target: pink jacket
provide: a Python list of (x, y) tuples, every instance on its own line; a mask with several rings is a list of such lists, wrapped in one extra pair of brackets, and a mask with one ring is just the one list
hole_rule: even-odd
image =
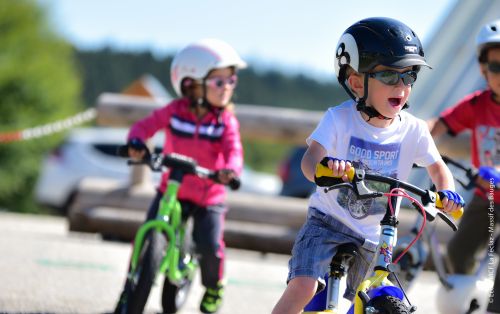
[[(200, 120), (189, 110), (189, 100), (185, 98), (180, 98), (153, 112), (145, 118), (135, 123), (131, 128), (128, 135), (128, 139), (138, 138), (144, 141), (151, 137), (161, 129), (165, 131), (165, 141), (163, 149), (164, 154), (173, 152), (185, 155), (195, 159), (200, 166), (213, 170), (226, 169), (231, 169), (240, 174), (243, 166), (243, 151), (240, 139), (239, 128), (239, 123), (231, 111), (224, 110), (216, 112), (210, 111)], [(208, 179), (202, 179), (192, 175), (186, 175), (180, 189), (178, 199), (189, 201), (204, 207), (211, 205), (223, 203), (226, 196), (225, 187)], [(160, 191), (164, 192), (168, 181), (169, 173), (165, 172), (159, 187)]]

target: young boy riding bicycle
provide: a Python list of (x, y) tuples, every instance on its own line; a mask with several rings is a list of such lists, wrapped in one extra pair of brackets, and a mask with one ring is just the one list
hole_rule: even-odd
[[(359, 21), (348, 28), (341, 37), (336, 49), (335, 72), (340, 83), (352, 99), (328, 110), (315, 130), (307, 140), (308, 148), (303, 157), (301, 167), (304, 174), (309, 180), (314, 182), (316, 165), (322, 161), (327, 163), (333, 174), (345, 180), (353, 161), (361, 163), (367, 172), (379, 173), (406, 180), (414, 163), (426, 167), (435, 186), (446, 196), (443, 200), (444, 212), (459, 210), (463, 205), (463, 199), (454, 190), (453, 178), (436, 148), (425, 122), (404, 111), (413, 85), (421, 66), (428, 66), (420, 40), (408, 26), (396, 20), (388, 18), (370, 18)], [(359, 247), (359, 256), (351, 267), (347, 279), (347, 286), (344, 297), (350, 300), (354, 298), (355, 290), (366, 274), (375, 251), (380, 231), (379, 223), (385, 212), (385, 205), (371, 200), (365, 202), (356, 200), (348, 191), (333, 191), (325, 193), (319, 188), (310, 198), (307, 220), (297, 236), (289, 263), (288, 285), (272, 313), (299, 313), (317, 292), (324, 288), (324, 276), (339, 244), (354, 243)]]

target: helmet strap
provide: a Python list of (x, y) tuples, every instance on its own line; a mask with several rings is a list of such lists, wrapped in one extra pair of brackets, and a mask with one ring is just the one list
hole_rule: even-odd
[(368, 75), (364, 74), (364, 95), (363, 97), (359, 99), (355, 99), (356, 103), (356, 109), (361, 112), (362, 112), (369, 116), (367, 122), (371, 120), (373, 118), (377, 118), (383, 120), (392, 120), (392, 118), (387, 117), (379, 113), (374, 107), (366, 105), (366, 101), (368, 93)]
[[(393, 118), (387, 117), (381, 114), (374, 108), (366, 105), (366, 100), (368, 93), (368, 75), (364, 74), (364, 96), (361, 98), (356, 97), (346, 83), (346, 67), (342, 67), (339, 72), (339, 82), (344, 89), (348, 94), (356, 103), (356, 109), (361, 112), (365, 113), (369, 117), (367, 121), (368, 121), (372, 118), (376, 118), (384, 120), (392, 120)], [(402, 109), (405, 109), (409, 108), (409, 104), (406, 102)]]
[(192, 107), (196, 110), (199, 108), (205, 108), (209, 111), (213, 112), (216, 116), (219, 123), (223, 123), (221, 121), (221, 114), (222, 112), (225, 108), (224, 107), (220, 108), (215, 107), (211, 105), (206, 96), (207, 92), (207, 89), (205, 83), (205, 79), (203, 79), (202, 82), (203, 96), (196, 99), (191, 102), (191, 107)]
[(342, 66), (339, 72), (338, 80), (341, 85), (351, 98), (356, 101), (356, 97), (349, 87), (346, 83), (347, 79), (346, 78), (347, 67), (345, 65), (343, 68)]
[(194, 108), (199, 107), (204, 108), (208, 108), (210, 105), (206, 99), (205, 97), (201, 97), (196, 99), (191, 102), (191, 106)]
[(385, 116), (381, 114), (374, 108), (366, 105), (364, 98), (357, 100), (357, 102), (356, 107), (358, 111), (365, 113), (369, 117), (367, 121), (367, 122), (371, 120), (373, 118), (377, 118), (383, 120), (391, 120), (394, 118), (390, 118)]
[(202, 85), (202, 97), (200, 97), (194, 100), (191, 104), (191, 106), (195, 108), (199, 107), (204, 108), (210, 108), (211, 106), (206, 97), (207, 91), (205, 84), (205, 79), (203, 79), (202, 82), (201, 87)]
[(206, 79), (207, 78), (203, 78), (202, 83), (202, 88), (203, 92), (202, 103), (201, 101), (200, 106), (207, 108), (210, 108), (211, 105), (210, 104), (208, 101), (207, 96)]

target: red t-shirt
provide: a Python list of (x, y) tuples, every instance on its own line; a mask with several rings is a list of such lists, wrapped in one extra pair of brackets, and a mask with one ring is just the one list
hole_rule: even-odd
[[(500, 166), (500, 105), (493, 100), (491, 90), (484, 90), (475, 92), (466, 96), (454, 106), (447, 109), (441, 114), (441, 119), (447, 126), (451, 134), (455, 135), (465, 130), (472, 130), (471, 143), (471, 155), (472, 163), (475, 167), (486, 166)], [(494, 195), (495, 203), (500, 203), (500, 191), (496, 191)], [(476, 194), (487, 197), (484, 192), (476, 189)]]

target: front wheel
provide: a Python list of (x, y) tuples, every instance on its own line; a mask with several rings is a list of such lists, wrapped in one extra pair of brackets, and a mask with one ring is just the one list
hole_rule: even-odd
[(193, 277), (197, 267), (197, 263), (195, 251), (192, 239), (192, 220), (188, 220), (184, 226), (184, 236), (180, 255), (182, 256), (179, 261), (179, 268), (184, 270), (189, 269), (189, 271), (185, 272), (179, 283), (172, 283), (166, 275), (165, 277), (162, 294), (162, 307), (164, 313), (177, 313), (183, 306), (186, 302), (191, 289)]
[(180, 283), (176, 285), (170, 282), (166, 276), (164, 283), (162, 297), (162, 305), (164, 313), (177, 313), (182, 307), (185, 303), (187, 299), (189, 292), (191, 288), (192, 280), (187, 277), (182, 279)]
[(153, 232), (146, 236), (139, 258), (136, 270), (129, 281), (128, 286), (126, 289), (127, 297), (126, 306), (128, 314), (143, 313), (149, 295), (162, 260), (165, 254), (166, 244), (166, 239), (164, 235), (158, 232)]
[(411, 314), (409, 309), (404, 302), (397, 297), (389, 295), (383, 295), (379, 296), (373, 298), (367, 303), (366, 308), (370, 307), (374, 309), (374, 313), (383, 314)]

